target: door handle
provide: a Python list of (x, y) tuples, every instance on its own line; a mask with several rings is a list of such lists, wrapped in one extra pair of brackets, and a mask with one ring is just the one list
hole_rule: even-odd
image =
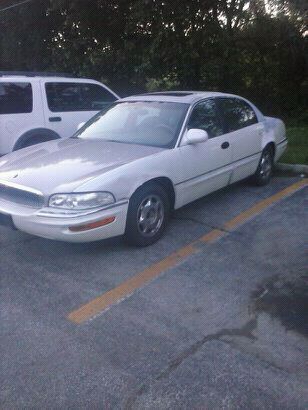
[(230, 145), (229, 142), (225, 141), (227, 142), (223, 142), (221, 145), (222, 150), (223, 149), (227, 149)]
[(58, 122), (62, 121), (62, 118), (60, 117), (49, 117), (49, 121), (52, 122)]

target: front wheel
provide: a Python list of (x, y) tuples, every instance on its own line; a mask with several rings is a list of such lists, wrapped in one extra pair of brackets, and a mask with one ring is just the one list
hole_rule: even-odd
[(140, 188), (134, 193), (130, 200), (127, 217), (125, 236), (128, 243), (137, 246), (147, 246), (156, 242), (163, 234), (168, 222), (170, 210), (170, 204), (168, 196), (164, 189), (158, 184), (152, 183)]
[(265, 185), (269, 183), (273, 172), (274, 159), (273, 150), (270, 148), (265, 148), (263, 152), (262, 153), (260, 161), (256, 172), (253, 177), (253, 181), (256, 185), (261, 186)]

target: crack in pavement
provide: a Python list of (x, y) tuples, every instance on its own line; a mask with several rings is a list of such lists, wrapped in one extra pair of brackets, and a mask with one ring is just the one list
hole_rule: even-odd
[(169, 363), (168, 367), (160, 373), (155, 377), (149, 379), (145, 382), (127, 398), (124, 408), (127, 410), (133, 409), (136, 401), (140, 397), (149, 390), (152, 384), (163, 379), (167, 377), (182, 364), (184, 360), (193, 355), (197, 353), (203, 346), (205, 344), (210, 341), (219, 340), (226, 343), (227, 341), (221, 338), (228, 336), (244, 337), (254, 341), (257, 340), (257, 337), (253, 335), (253, 331), (257, 328), (257, 315), (250, 320), (246, 324), (240, 328), (222, 329), (215, 333), (205, 336), (190, 346)]
[(258, 192), (252, 189), (245, 187), (247, 188), (242, 188), (241, 190), (242, 192), (246, 192), (252, 194), (253, 194), (259, 198), (260, 198), (260, 195), (262, 198), (266, 198), (267, 196), (267, 194), (265, 193), (260, 193), (258, 190)]
[(273, 367), (277, 370), (289, 373), (292, 373), (287, 369), (277, 365), (275, 362), (265, 357), (265, 355), (259, 352), (253, 352), (245, 347), (245, 346), (239, 344), (236, 340), (226, 339), (222, 339), (222, 341), (228, 344), (235, 349), (236, 349), (241, 352), (244, 352), (249, 354), (253, 354), (256, 358), (269, 366)]
[(172, 217), (173, 220), (188, 221), (190, 221), (199, 224), (203, 226), (210, 227), (208, 228), (219, 230), (226, 233), (231, 233), (231, 231), (227, 230), (226, 229), (222, 227), (209, 224), (203, 221), (201, 221), (191, 217)]

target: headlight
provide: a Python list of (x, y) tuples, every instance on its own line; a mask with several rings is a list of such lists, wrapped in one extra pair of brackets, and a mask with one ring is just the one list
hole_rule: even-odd
[(79, 193), (59, 194), (55, 194), (50, 197), (49, 202), (49, 206), (54, 208), (58, 208), (76, 210), (83, 210), (101, 207), (115, 202), (115, 198), (111, 193), (107, 192), (90, 192), (86, 193)]

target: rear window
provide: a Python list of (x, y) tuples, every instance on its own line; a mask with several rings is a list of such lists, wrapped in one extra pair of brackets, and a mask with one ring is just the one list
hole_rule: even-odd
[(32, 112), (33, 108), (33, 98), (32, 87), (30, 83), (24, 82), (0, 82), (0, 114), (17, 114), (28, 113)]
[(57, 82), (50, 82), (45, 84), (48, 106), (51, 112), (57, 112), (89, 111), (99, 111), (107, 107), (116, 100), (115, 96), (103, 87), (97, 84), (89, 83)]
[(238, 130), (254, 124), (258, 122), (257, 116), (251, 106), (243, 100), (235, 98), (218, 98), (225, 124), (226, 132), (230, 132)]

